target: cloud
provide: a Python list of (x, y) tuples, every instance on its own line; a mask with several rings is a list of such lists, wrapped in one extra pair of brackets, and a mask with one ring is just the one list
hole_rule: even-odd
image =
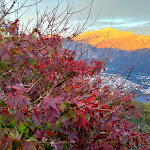
[[(142, 26), (140, 27), (147, 25), (150, 25), (149, 22), (150, 24), (150, 21), (145, 21), (143, 22), (131, 22), (123, 24), (114, 25), (115, 27), (127, 27), (125, 28), (129, 27), (130, 28), (138, 27)], [(113, 26), (113, 25), (112, 25), (112, 26)]]
[(149, 25), (150, 21), (150, 20), (141, 21), (134, 19), (130, 19), (120, 18), (122, 19), (119, 18), (117, 19), (112, 19), (114, 20), (108, 19), (104, 19), (100, 21), (100, 23), (113, 26), (114, 27), (131, 27), (129, 28), (134, 27), (138, 27), (142, 26)]
[(112, 23), (123, 23), (127, 21), (125, 18), (118, 18), (112, 19), (114, 18), (110, 19), (105, 18), (98, 21), (101, 21), (99, 22)]
[(99, 20), (88, 29), (91, 30), (97, 30), (102, 29), (108, 27), (110, 27), (123, 30), (125, 31), (126, 30), (130, 30), (132, 33), (132, 30), (135, 31), (134, 28), (138, 29), (139, 27), (141, 32), (143, 28), (143, 32), (145, 27), (146, 28), (150, 27), (150, 20), (139, 19), (139, 20), (136, 18), (127, 17), (129, 18), (113, 18), (115, 19), (111, 18), (113, 19), (109, 18), (103, 18)]

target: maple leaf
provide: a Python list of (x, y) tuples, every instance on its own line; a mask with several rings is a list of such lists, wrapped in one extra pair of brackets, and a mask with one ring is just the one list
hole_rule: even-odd
[(45, 115), (44, 121), (49, 120), (51, 124), (53, 124), (55, 117), (59, 119), (60, 119), (60, 114), (59, 109), (60, 111), (60, 106), (57, 105), (63, 103), (61, 102), (63, 98), (59, 97), (55, 98), (47, 97), (41, 106), (42, 110), (44, 107), (45, 111), (44, 117)]
[(11, 114), (7, 111), (9, 110), (4, 109), (0, 111), (1, 114), (4, 118), (6, 116), (9, 120), (11, 116)]
[(69, 133), (68, 139), (69, 137), (71, 143), (72, 142), (76, 140), (74, 139), (79, 140), (79, 138), (74, 134), (76, 133)]
[(55, 133), (51, 131), (47, 130), (43, 132), (48, 135), (50, 139), (52, 136), (55, 137), (54, 135)]
[(6, 60), (10, 61), (10, 56), (6, 50), (1, 48), (0, 51), (1, 62), (5, 61)]
[(85, 117), (79, 117), (76, 121), (76, 127), (77, 125), (80, 131), (81, 127), (84, 127), (85, 130), (90, 130), (89, 123)]
[(126, 126), (130, 126), (131, 124), (129, 122), (125, 121), (124, 124)]
[(139, 118), (141, 116), (137, 113), (134, 113), (135, 118)]
[(44, 117), (45, 115), (44, 121), (45, 123), (48, 119), (50, 123), (53, 124), (53, 123), (55, 119), (56, 116), (60, 121), (60, 114), (58, 110), (56, 110), (50, 106), (45, 110), (45, 112)]
[(43, 117), (43, 113), (40, 109), (39, 111), (36, 109), (32, 109), (31, 113), (32, 111), (32, 116), (31, 116), (34, 123), (34, 126), (40, 125), (42, 128)]
[(15, 117), (17, 120), (17, 122), (18, 126), (21, 119), (26, 123), (25, 115), (24, 111), (25, 110), (21, 108), (17, 108), (15, 111)]
[(8, 101), (10, 104), (12, 108), (17, 109), (17, 107), (27, 107), (25, 106), (30, 105), (30, 104), (29, 100), (31, 99), (21, 94), (17, 94), (15, 95), (11, 93), (9, 93), (8, 100)]
[(73, 123), (68, 120), (66, 120), (64, 124), (66, 128), (73, 126)]

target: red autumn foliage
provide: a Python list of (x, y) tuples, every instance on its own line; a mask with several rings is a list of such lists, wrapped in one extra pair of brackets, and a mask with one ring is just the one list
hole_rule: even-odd
[[(93, 60), (89, 63), (76, 57), (76, 52), (71, 50), (63, 49), (61, 41), (61, 36), (55, 35), (49, 38), (39, 36), (35, 38), (34, 33), (27, 35), (23, 35), (20, 37), (17, 33), (18, 30), (17, 21), (5, 26), (5, 30), (0, 35), (0, 56), (1, 60), (0, 65), (0, 83), (1, 87), (0, 96), (1, 131), (0, 138), (0, 149), (12, 149), (17, 148), (25, 150), (30, 149), (49, 149), (54, 148), (58, 150), (65, 149), (107, 150), (136, 149), (148, 149), (148, 143), (149, 137), (145, 134), (137, 133), (136, 126), (128, 123), (123, 117), (131, 114), (130, 110), (134, 108), (129, 94), (118, 91), (113, 91), (109, 89), (109, 87), (101, 85), (101, 77), (97, 76), (103, 69), (105, 72), (103, 62), (97, 60)], [(93, 78), (92, 82), (89, 78)], [(137, 118), (138, 114), (135, 113)]]

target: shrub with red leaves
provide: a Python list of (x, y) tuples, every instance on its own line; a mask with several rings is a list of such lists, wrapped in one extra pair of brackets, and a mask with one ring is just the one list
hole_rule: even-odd
[[(29, 35), (25, 35), (20, 36), (16, 33), (18, 29), (17, 22), (16, 20), (15, 22), (5, 26), (5, 30), (1, 31), (0, 36), (0, 119), (0, 149), (21, 149), (25, 150), (30, 149), (52, 149), (54, 148), (58, 150), (65, 149), (108, 150), (143, 149), (149, 149), (148, 136), (145, 134), (138, 133), (136, 125), (129, 124), (123, 117), (130, 115), (133, 106), (131, 100), (130, 95), (116, 90), (117, 91), (110, 90), (109, 87), (101, 85), (101, 77), (97, 76), (103, 69), (105, 72), (103, 62), (97, 60), (93, 60), (88, 63), (85, 61), (76, 58), (76, 52), (62, 48), (61, 39), (60, 35), (53, 35), (52, 37), (48, 38), (40, 36), (35, 37), (33, 33)], [(93, 78), (92, 82), (89, 78)]]

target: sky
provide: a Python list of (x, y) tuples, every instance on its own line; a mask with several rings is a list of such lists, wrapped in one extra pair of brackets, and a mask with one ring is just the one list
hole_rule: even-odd
[[(87, 25), (91, 24), (95, 19), (97, 20), (91, 25), (91, 26), (86, 29), (87, 30), (91, 31), (92, 30), (99, 30), (104, 28), (109, 27), (117, 29), (121, 31), (130, 31), (135, 34), (148, 35), (150, 35), (150, 0), (94, 0), (92, 4), (92, 6), (90, 16), (88, 19), (88, 21)], [(80, 21), (80, 22), (84, 22), (86, 19), (88, 15), (89, 11), (89, 6), (88, 8), (81, 12), (73, 16), (69, 23), (73, 24)], [(42, 2), (38, 4), (38, 8), (40, 8), (40, 12), (42, 12), (47, 5), (48, 10), (51, 10), (57, 6), (57, 0), (43, 0)], [(77, 12), (78, 11), (84, 8), (90, 4), (92, 0), (74, 0), (74, 8)], [(26, 23), (29, 18), (35, 18), (35, 7), (33, 7), (26, 13), (22, 16), (22, 21)], [(61, 13), (66, 7), (69, 0), (63, 0), (59, 8), (59, 12)], [(19, 0), (19, 2), (23, 1), (24, 0)], [(98, 15), (97, 19), (96, 18)]]
[[(147, 35), (149, 35), (150, 33), (150, 0), (95, 0), (93, 3), (93, 16), (100, 12), (100, 16), (98, 20), (96, 22), (91, 28), (93, 30), (102, 29), (100, 28), (110, 27), (115, 28), (122, 31), (130, 31), (136, 34)], [(82, 0), (82, 3), (89, 1), (90, 0)]]

